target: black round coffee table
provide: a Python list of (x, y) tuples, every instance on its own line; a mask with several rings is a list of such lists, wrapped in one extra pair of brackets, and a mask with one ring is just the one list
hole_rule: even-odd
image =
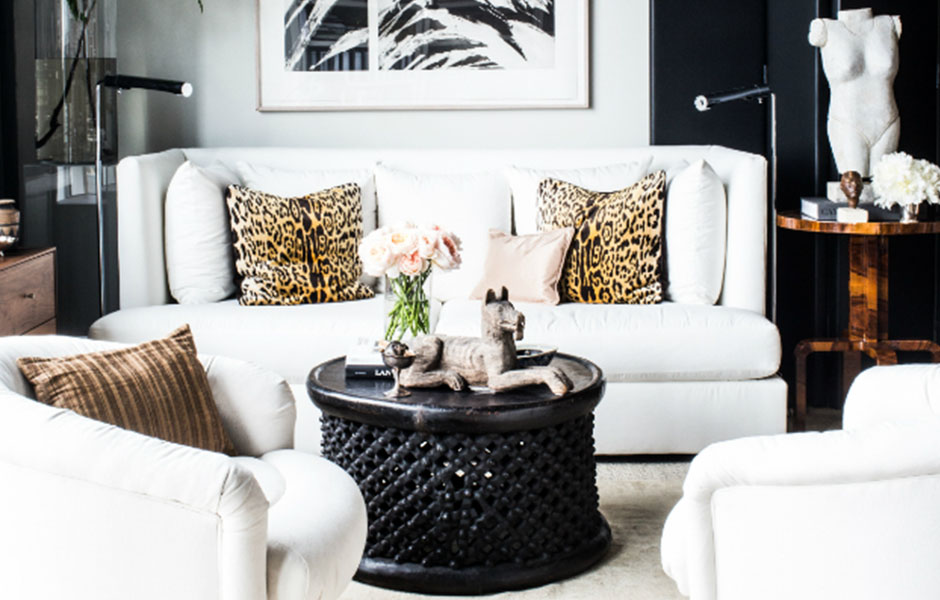
[(573, 576), (602, 559), (612, 541), (609, 526), (599, 511), (596, 487), (592, 411), (602, 397), (605, 383), (601, 369), (587, 360), (559, 353), (551, 364), (564, 369), (574, 383), (572, 392), (557, 398), (544, 386), (531, 386), (498, 395), (487, 391), (455, 392), (448, 389), (411, 389), (412, 396), (390, 400), (382, 394), (393, 385), (390, 380), (345, 379), (343, 357), (315, 366), (307, 380), (308, 394), (322, 412), (322, 454), (349, 472), (359, 485), (367, 505), (369, 528), (365, 552), (355, 579), (393, 589), (432, 594), (480, 594), (532, 587)]

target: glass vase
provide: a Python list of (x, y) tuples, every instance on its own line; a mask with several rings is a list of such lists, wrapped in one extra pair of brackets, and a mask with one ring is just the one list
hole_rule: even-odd
[[(116, 0), (35, 0), (36, 140), (37, 159), (44, 162), (73, 165), (94, 163), (96, 147), (95, 88), (103, 76), (116, 73)], [(104, 164), (113, 162), (117, 155), (117, 136), (116, 91), (105, 87), (102, 91), (102, 154)]]
[(430, 333), (431, 270), (428, 269), (422, 273), (412, 276), (402, 274), (395, 278), (385, 277), (385, 298), (384, 339), (388, 341), (398, 341), (412, 339), (418, 336)]

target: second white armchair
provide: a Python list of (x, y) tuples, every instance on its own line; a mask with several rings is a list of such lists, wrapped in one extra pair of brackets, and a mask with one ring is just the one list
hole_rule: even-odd
[(665, 572), (675, 580), (681, 593), (695, 600), (816, 600), (837, 598), (931, 600), (940, 596), (940, 420), (933, 409), (940, 406), (940, 365), (876, 367), (861, 373), (851, 388), (844, 411), (844, 430), (746, 438), (710, 445), (694, 459), (683, 488), (683, 496), (666, 521), (662, 541), (662, 559)]

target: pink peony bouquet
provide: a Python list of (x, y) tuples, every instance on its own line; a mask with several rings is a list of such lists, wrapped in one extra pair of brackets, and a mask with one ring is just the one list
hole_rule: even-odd
[(358, 250), (365, 273), (378, 277), (385, 276), (387, 280), (386, 294), (394, 298), (394, 304), (388, 312), (385, 331), (385, 340), (399, 340), (406, 334), (417, 335), (430, 332), (430, 301), (425, 285), (429, 278), (432, 265), (447, 271), (460, 266), (460, 241), (456, 236), (436, 225), (420, 227), (410, 223), (401, 225), (382, 227), (372, 232), (362, 240)]

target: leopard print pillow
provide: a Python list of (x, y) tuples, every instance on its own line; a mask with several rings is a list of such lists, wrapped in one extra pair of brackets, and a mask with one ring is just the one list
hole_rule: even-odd
[(575, 234), (567, 254), (559, 287), (563, 300), (586, 303), (611, 303), (654, 304), (663, 301), (660, 274), (662, 246), (662, 220), (665, 186), (665, 173), (660, 171), (647, 176), (628, 188), (610, 193), (595, 192), (556, 179), (546, 179), (540, 183), (538, 198), (538, 225), (540, 232), (566, 227), (575, 227)]
[(362, 265), (358, 255), (358, 247), (362, 234), (362, 217), (359, 185), (346, 184), (297, 198), (285, 198), (237, 186), (230, 186), (226, 198), (230, 217), (239, 287), (239, 304), (244, 305), (286, 305), (354, 300), (373, 297), (373, 292), (361, 283)]

